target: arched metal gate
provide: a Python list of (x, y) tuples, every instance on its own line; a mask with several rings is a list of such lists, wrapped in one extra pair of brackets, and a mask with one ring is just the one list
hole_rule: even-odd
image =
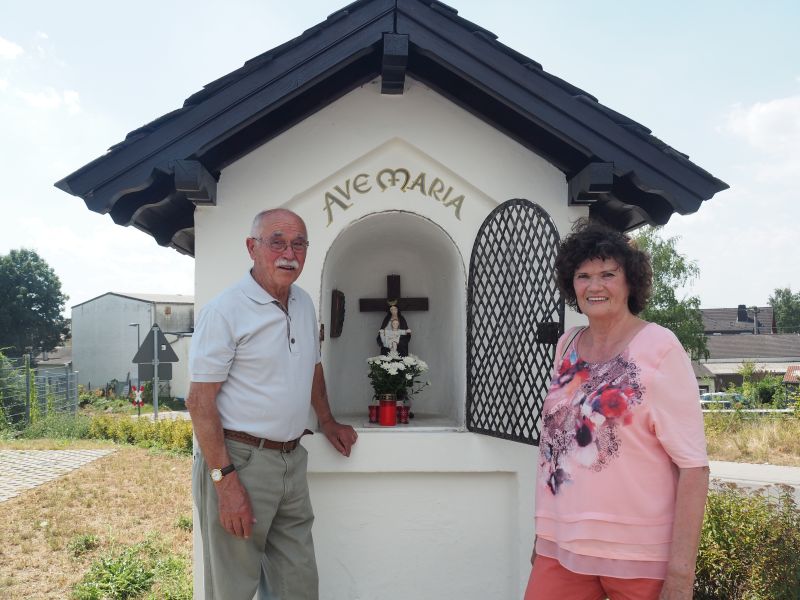
[(474, 432), (535, 445), (540, 441), (538, 425), (543, 402), (548, 389), (556, 342), (564, 327), (564, 304), (554, 279), (553, 268), (559, 241), (558, 231), (547, 212), (530, 200), (516, 199), (502, 203), (486, 219), (479, 230), (471, 255), (468, 289), (467, 324), (467, 428)]

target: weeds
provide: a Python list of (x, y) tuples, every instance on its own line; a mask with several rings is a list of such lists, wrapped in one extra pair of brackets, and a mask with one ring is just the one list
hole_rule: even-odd
[(179, 529), (190, 532), (193, 530), (193, 526), (192, 517), (189, 515), (180, 515), (176, 521), (175, 526)]
[(777, 416), (752, 415), (738, 411), (725, 413), (713, 411), (705, 414), (705, 430), (709, 456), (713, 460), (766, 463), (794, 466), (800, 466), (800, 420), (790, 413)]
[(84, 439), (89, 437), (90, 421), (88, 417), (77, 415), (53, 413), (46, 416), (35, 422), (23, 430), (20, 435), (21, 438), (30, 439), (42, 438), (59, 439)]
[(100, 541), (97, 535), (90, 534), (83, 534), (73, 538), (67, 545), (68, 550), (72, 556), (77, 558), (94, 550), (99, 547)]
[(89, 571), (75, 588), (72, 596), (78, 600), (101, 600), (107, 598), (113, 600), (123, 600), (136, 597), (151, 589), (155, 576), (154, 566), (148, 552), (149, 541), (145, 543), (128, 547), (102, 556), (93, 563)]
[(144, 597), (161, 600), (192, 600), (192, 587), (187, 563), (182, 557), (172, 554), (157, 536), (151, 536), (141, 543), (113, 549), (93, 562), (87, 574), (73, 589), (73, 597), (77, 600), (98, 600), (102, 599), (121, 600)]

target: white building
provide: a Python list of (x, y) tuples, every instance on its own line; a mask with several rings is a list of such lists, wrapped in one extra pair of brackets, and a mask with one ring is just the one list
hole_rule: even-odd
[(138, 380), (137, 365), (131, 361), (154, 323), (159, 325), (179, 358), (179, 362), (173, 364), (173, 378), (169, 386), (174, 396), (185, 397), (188, 387), (188, 355), (189, 339), (194, 326), (194, 297), (184, 295), (122, 293), (109, 292), (72, 307), (72, 355), (73, 367), (78, 373), (79, 384), (100, 388), (113, 380), (123, 382), (129, 379)]
[[(307, 222), (311, 244), (300, 284), (312, 295), (327, 333), (340, 313), (330, 307), (334, 289), (345, 295), (342, 335), (321, 342), (333, 412), (360, 430), (352, 458), (341, 458), (319, 435), (307, 439), (322, 597), (328, 599), (519, 599), (527, 579), (532, 540), (539, 411), (546, 391), (556, 335), (581, 317), (567, 312), (552, 281), (552, 260), (559, 239), (576, 218), (592, 214), (626, 231), (643, 223), (665, 223), (674, 212), (691, 213), (726, 185), (656, 138), (646, 128), (599, 104), (592, 96), (555, 77), (439, 2), (367, 0), (352, 4), (294, 40), (256, 58), (187, 99), (183, 108), (131, 135), (110, 152), (57, 184), (63, 189), (84, 198), (90, 208), (150, 233), (159, 242), (196, 257), (196, 295), (199, 307), (245, 272), (250, 262), (243, 247), (253, 215), (264, 208), (283, 206), (298, 212)], [(359, 311), (361, 299), (388, 298), (387, 275), (401, 276), (400, 297), (428, 298), (428, 311), (404, 312), (413, 333), (411, 350), (429, 362), (432, 385), (415, 402), (417, 417), (407, 426), (381, 429), (366, 423), (370, 397), (365, 358), (378, 352), (375, 340), (382, 314)]]

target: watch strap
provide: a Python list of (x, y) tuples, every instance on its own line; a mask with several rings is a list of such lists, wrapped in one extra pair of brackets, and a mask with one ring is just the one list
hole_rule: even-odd
[(220, 471), (223, 476), (227, 475), (235, 470), (235, 465), (233, 464), (229, 464), (229, 465), (220, 469)]

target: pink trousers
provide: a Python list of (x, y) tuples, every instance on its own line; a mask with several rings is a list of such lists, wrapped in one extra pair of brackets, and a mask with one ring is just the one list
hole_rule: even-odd
[(537, 556), (531, 572), (524, 600), (606, 600), (657, 600), (663, 584), (663, 580), (643, 578), (631, 579), (578, 574), (563, 567), (557, 560), (543, 556)]

